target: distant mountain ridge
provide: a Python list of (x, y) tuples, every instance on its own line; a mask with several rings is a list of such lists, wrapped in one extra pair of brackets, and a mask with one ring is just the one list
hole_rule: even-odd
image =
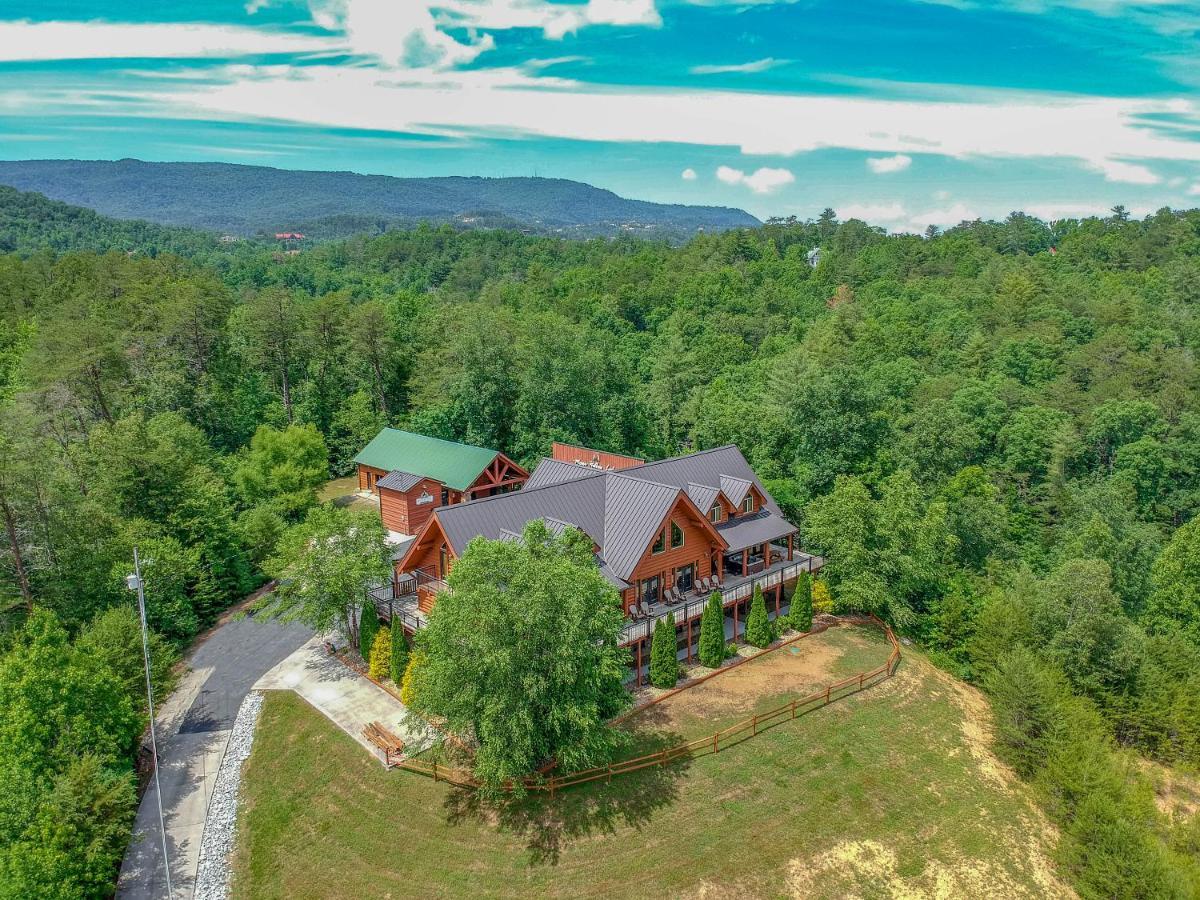
[(703, 230), (716, 231), (762, 224), (753, 216), (735, 208), (662, 204), (623, 198), (607, 190), (564, 179), (534, 178), (490, 178), (465, 176), (410, 178), (342, 172), (305, 171), (223, 163), (162, 163), (125, 159), (116, 161), (51, 160), (0, 161), (0, 183), (119, 218), (136, 218), (167, 225), (182, 225), (242, 235), (308, 227), (324, 236), (336, 236), (350, 229), (401, 227), (423, 221), (456, 223), (464, 227), (522, 227), (541, 232), (583, 236), (629, 233), (684, 237)]

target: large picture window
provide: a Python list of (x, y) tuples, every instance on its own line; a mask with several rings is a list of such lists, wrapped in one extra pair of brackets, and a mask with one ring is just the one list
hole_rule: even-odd
[(658, 603), (661, 599), (661, 584), (659, 576), (654, 576), (640, 581), (638, 587), (639, 599), (642, 604)]
[(681, 527), (675, 521), (671, 521), (670, 525), (671, 541), (671, 547), (674, 549), (684, 546), (684, 533)]

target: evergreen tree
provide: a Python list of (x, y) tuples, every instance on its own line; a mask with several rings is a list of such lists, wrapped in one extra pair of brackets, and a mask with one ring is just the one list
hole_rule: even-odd
[(381, 681), (388, 677), (390, 670), (391, 638), (391, 629), (389, 625), (378, 630), (372, 644), (369, 660), (369, 673), (371, 678)]
[(698, 650), (701, 663), (710, 668), (720, 667), (725, 655), (724, 614), (720, 592), (714, 591), (710, 596), (708, 603), (702, 615)]
[(772, 642), (772, 631), (771, 624), (768, 618), (763, 595), (760, 586), (756, 585), (753, 593), (744, 635), (746, 642), (755, 647), (764, 648)]
[(654, 686), (662, 688), (673, 688), (679, 677), (679, 668), (677, 654), (677, 639), (673, 614), (668, 614), (665, 620), (659, 620), (656, 624), (652, 640), (650, 659), (650, 681)]
[(369, 596), (363, 603), (360, 610), (358, 644), (359, 651), (364, 661), (369, 661), (372, 647), (376, 636), (379, 630), (379, 623), (373, 600)]
[(402, 624), (394, 619), (390, 627), (390, 663), (389, 668), (390, 678), (396, 685), (400, 685), (408, 663), (410, 647)]
[(789, 613), (791, 625), (797, 631), (806, 632), (811, 631), (813, 618), (812, 579), (809, 573), (803, 571), (798, 578)]

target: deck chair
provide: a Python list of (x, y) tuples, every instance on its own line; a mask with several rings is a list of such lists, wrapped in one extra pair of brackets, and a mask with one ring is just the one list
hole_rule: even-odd
[(697, 593), (702, 595), (711, 593), (711, 579), (707, 576), (702, 576), (697, 579)]

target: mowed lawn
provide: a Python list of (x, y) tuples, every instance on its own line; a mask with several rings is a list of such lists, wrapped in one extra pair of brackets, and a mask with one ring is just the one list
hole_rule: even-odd
[[(553, 799), (538, 795), (498, 809), (481, 808), (472, 794), (403, 770), (386, 771), (347, 736), (291, 692), (268, 693), (244, 779), (232, 895), (239, 898), (564, 897), (712, 897), (1070, 896), (1048, 862), (1055, 838), (1021, 786), (988, 750), (988, 709), (979, 695), (937, 671), (910, 648), (895, 677), (876, 687), (769, 730), (722, 753), (568, 790)], [(733, 685), (736, 669), (644, 712), (628, 723), (643, 744), (703, 734), (885, 660), (888, 645), (870, 629), (837, 628), (804, 640), (797, 655), (784, 650), (739, 667), (746, 689)], [(776, 670), (765, 680), (748, 674), (768, 659)]]

